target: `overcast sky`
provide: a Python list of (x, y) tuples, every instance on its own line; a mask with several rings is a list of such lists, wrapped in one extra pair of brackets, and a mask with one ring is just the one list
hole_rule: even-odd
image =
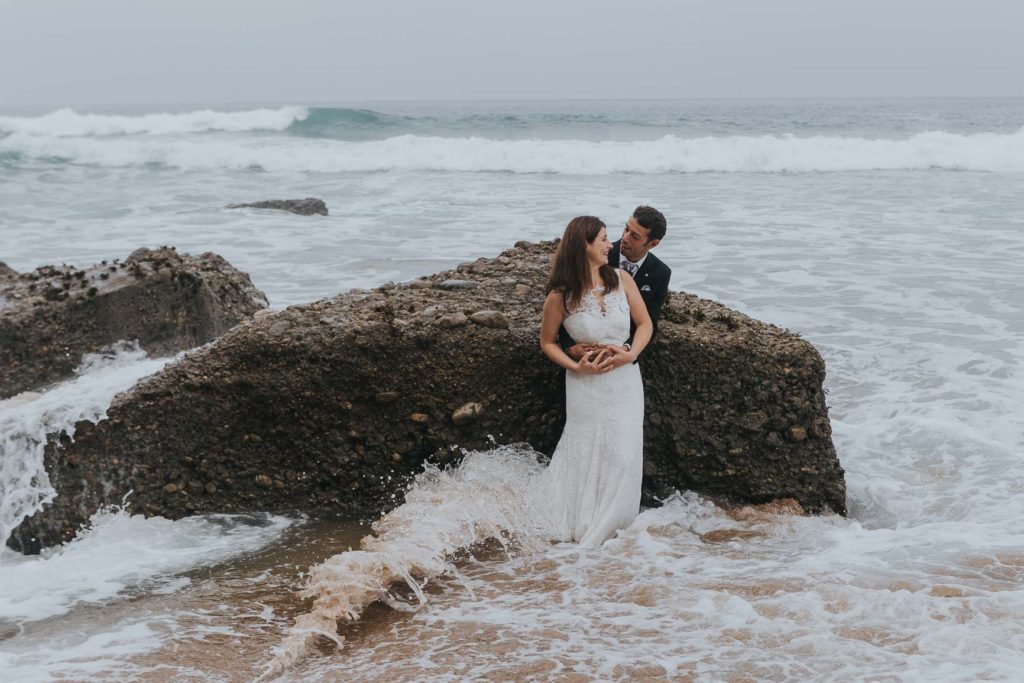
[(0, 0), (0, 106), (120, 103), (297, 103), (398, 100), (941, 96), (1024, 96), (1024, 0), (503, 0), (400, 0), (353, 3), (339, 0)]

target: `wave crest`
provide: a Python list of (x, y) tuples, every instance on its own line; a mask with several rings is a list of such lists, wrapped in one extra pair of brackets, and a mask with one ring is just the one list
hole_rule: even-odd
[(417, 121), (410, 117), (394, 116), (366, 109), (334, 108), (310, 108), (306, 117), (297, 120), (289, 127), (288, 132), (298, 135), (313, 137), (343, 137), (354, 130), (375, 131), (381, 132), (389, 130), (394, 131), (405, 125), (412, 125)]
[(274, 109), (266, 108), (234, 112), (203, 110), (175, 114), (169, 113), (157, 113), (134, 116), (79, 113), (69, 107), (38, 117), (22, 117), (0, 116), (0, 133), (50, 137), (73, 137), (147, 134), (152, 135), (171, 135), (213, 131), (240, 132), (260, 130), (280, 131), (307, 117), (309, 113), (305, 107), (290, 106)]
[(449, 137), (402, 135), (382, 140), (356, 141), (305, 138), (300, 136), (271, 136), (235, 139), (117, 138), (43, 137), (19, 132), (0, 139), (0, 155), (24, 164), (27, 159), (108, 167), (160, 166), (188, 170), (243, 170), (257, 168), (273, 172), (310, 172), (319, 173), (407, 171), (545, 173), (580, 175), (607, 175), (621, 173), (695, 173), (702, 172), (757, 173), (940, 169), (1024, 173), (1024, 129), (1012, 134), (981, 133), (966, 135), (930, 131), (905, 139), (871, 139), (851, 137), (739, 136), (685, 138), (669, 135), (657, 140), (633, 141), (531, 140), (497, 140), (479, 137)]

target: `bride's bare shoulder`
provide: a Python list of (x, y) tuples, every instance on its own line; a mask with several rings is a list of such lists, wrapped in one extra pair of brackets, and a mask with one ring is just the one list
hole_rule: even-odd
[(545, 300), (545, 306), (552, 304), (556, 304), (560, 305), (564, 304), (564, 297), (563, 293), (559, 290), (553, 290), (547, 293)]
[(542, 321), (545, 325), (549, 321), (557, 321), (559, 325), (566, 315), (564, 297), (561, 291), (552, 290), (547, 295), (543, 304)]
[(625, 271), (620, 271), (620, 282), (626, 292), (630, 291), (637, 290), (637, 286), (632, 275)]

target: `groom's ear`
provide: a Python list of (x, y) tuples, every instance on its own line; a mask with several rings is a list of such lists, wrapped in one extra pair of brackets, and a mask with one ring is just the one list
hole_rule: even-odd
[(652, 249), (657, 246), (660, 242), (660, 239), (653, 239), (649, 241), (647, 245), (648, 249)]

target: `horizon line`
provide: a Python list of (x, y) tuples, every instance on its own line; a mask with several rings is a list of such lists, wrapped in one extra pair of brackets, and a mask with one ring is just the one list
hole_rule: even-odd
[(489, 104), (512, 103), (624, 102), (700, 102), (717, 101), (722, 102), (791, 101), (843, 101), (865, 101), (952, 100), (1015, 100), (1024, 99), (1024, 95), (847, 95), (802, 96), (751, 96), (703, 97), (545, 98), (402, 99), (398, 98), (335, 100), (249, 100), (111, 101), (71, 102), (28, 102), (0, 104), (0, 111), (7, 109), (52, 107), (59, 109), (82, 107), (93, 107), (224, 106), (236, 107), (241, 106), (303, 106), (314, 107), (371, 104)]

